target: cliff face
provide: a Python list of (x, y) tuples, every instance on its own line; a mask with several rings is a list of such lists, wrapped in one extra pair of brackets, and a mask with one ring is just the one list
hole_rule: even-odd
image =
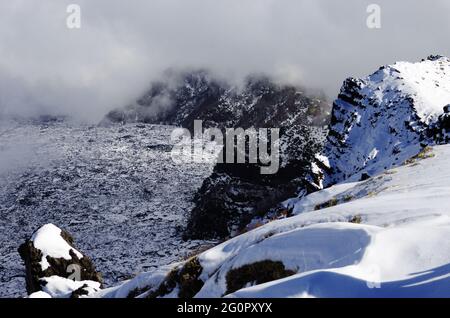
[(311, 192), (317, 190), (307, 178), (311, 171), (311, 163), (314, 159), (314, 155), (320, 151), (324, 138), (324, 131), (318, 128), (303, 126), (296, 126), (287, 130), (280, 141), (283, 149), (280, 151), (281, 167), (275, 175), (260, 175), (259, 164), (232, 164), (222, 163), (215, 166), (213, 174), (206, 179), (194, 199), (195, 205), (192, 211), (185, 233), (185, 238), (203, 239), (208, 238), (223, 238), (239, 234), (255, 218), (263, 218), (270, 215), (271, 218), (285, 217), (290, 213), (278, 205), (282, 201), (297, 194), (298, 189), (307, 189)]

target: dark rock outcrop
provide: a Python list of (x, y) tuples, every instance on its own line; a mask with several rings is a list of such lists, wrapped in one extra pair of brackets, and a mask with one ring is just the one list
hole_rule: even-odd
[(220, 163), (215, 166), (213, 174), (206, 179), (194, 198), (195, 206), (191, 214), (184, 236), (188, 238), (202, 239), (207, 238), (224, 238), (238, 234), (255, 218), (263, 218), (267, 215), (277, 213), (279, 208), (278, 204), (284, 200), (296, 195), (299, 189), (306, 189), (307, 193), (317, 190), (314, 184), (306, 178), (311, 170), (311, 164), (314, 160), (314, 155), (321, 151), (321, 143), (324, 138), (321, 129), (314, 130), (310, 127), (304, 126), (295, 126), (290, 129), (286, 129), (282, 135), (280, 142), (282, 146), (280, 152), (280, 169), (274, 175), (261, 175), (259, 164), (240, 164)]
[[(78, 277), (80, 281), (93, 281), (102, 283), (102, 278), (100, 273), (96, 271), (95, 267), (90, 258), (84, 255), (80, 257), (80, 253), (74, 248), (72, 236), (64, 230), (60, 230), (60, 235), (70, 249), (68, 251), (70, 258), (60, 257), (53, 257), (45, 255), (43, 251), (35, 247), (34, 235), (19, 247), (18, 251), (25, 264), (26, 278), (26, 284), (28, 295), (41, 290), (46, 283), (43, 278), (55, 276), (66, 278), (70, 278), (74, 275), (74, 270), (79, 269)], [(87, 291), (83, 291), (81, 286), (72, 296), (87, 294)], [(47, 224), (40, 229), (41, 230), (47, 227), (57, 228), (51, 224)], [(47, 267), (43, 266), (43, 255), (47, 263)], [(52, 244), (52, 242), (47, 243)]]
[(450, 142), (450, 105), (448, 105), (443, 108), (444, 113), (439, 116), (439, 117), (435, 124), (431, 126), (428, 132), (428, 137), (433, 138), (437, 144), (446, 144)]

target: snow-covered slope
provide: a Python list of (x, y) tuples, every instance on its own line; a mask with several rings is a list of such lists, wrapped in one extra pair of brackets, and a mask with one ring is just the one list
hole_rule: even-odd
[(450, 104), (450, 61), (447, 57), (432, 56), (418, 63), (399, 62), (392, 65), (382, 67), (376, 72), (364, 79), (349, 78), (345, 81), (337, 100), (334, 102), (329, 135), (324, 154), (328, 159), (332, 168), (325, 176), (325, 185), (333, 184), (352, 177), (356, 182), (363, 174), (374, 175), (382, 171), (402, 163), (406, 159), (419, 151), (421, 143), (426, 144), (432, 139), (436, 137), (436, 133), (430, 133), (439, 121), (444, 111), (444, 107)]
[[(225, 242), (197, 256), (202, 269), (199, 278), (202, 283), (195, 297), (219, 297), (227, 295), (234, 297), (341, 297), (345, 296), (366, 297), (398, 297), (402, 296), (421, 297), (450, 297), (450, 212), (447, 207), (450, 203), (450, 172), (447, 161), (450, 155), (450, 144), (427, 149), (426, 156), (420, 156), (395, 169), (387, 171), (366, 181), (336, 185), (292, 202), (298, 215), (286, 219), (275, 221)], [(145, 296), (149, 290), (155, 290), (165, 277), (160, 271), (138, 277), (122, 286), (105, 291), (98, 295), (112, 297), (126, 294), (139, 283)], [(255, 284), (261, 275), (276, 279), (277, 275), (283, 277), (264, 284)], [(167, 296), (176, 296), (182, 286), (177, 285)], [(244, 287), (238, 290), (229, 289), (237, 284)]]

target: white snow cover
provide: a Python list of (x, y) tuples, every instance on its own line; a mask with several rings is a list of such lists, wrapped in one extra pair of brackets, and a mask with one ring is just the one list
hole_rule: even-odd
[(31, 294), (30, 294), (28, 298), (52, 298), (48, 293), (41, 291), (37, 291), (39, 292), (35, 292)]
[(61, 236), (61, 229), (52, 224), (46, 224), (37, 230), (33, 235), (31, 239), (35, 248), (40, 250), (42, 253), (42, 259), (40, 263), (43, 271), (49, 267), (49, 264), (46, 258), (48, 256), (55, 258), (63, 258), (67, 260), (72, 260), (69, 251), (72, 250), (80, 260), (83, 256), (81, 253), (68, 244)]
[[(340, 184), (306, 197), (293, 204), (298, 216), (275, 222), (223, 244), (203, 254), (201, 259), (208, 272), (220, 266), (217, 276), (230, 267), (238, 267), (262, 259), (282, 260), (287, 268), (296, 270), (301, 274), (239, 291), (231, 295), (238, 297), (395, 297), (450, 297), (450, 212), (447, 208), (450, 202), (450, 172), (447, 161), (450, 155), (450, 144), (433, 148), (434, 157), (392, 170), (363, 182)], [(219, 286), (209, 278), (198, 296), (217, 296), (223, 289), (223, 281), (219, 280)], [(313, 210), (316, 205), (332, 199), (337, 199), (338, 205), (320, 210)], [(364, 224), (340, 223), (348, 220), (358, 215)], [(280, 233), (267, 239), (262, 239), (269, 231)], [(338, 204), (341, 198), (346, 198), (349, 202)]]
[(173, 264), (169, 266), (161, 266), (161, 267), (149, 272), (145, 272), (140, 274), (134, 278), (123, 282), (118, 286), (113, 287), (104, 289), (92, 296), (98, 298), (127, 298), (130, 292), (136, 289), (143, 289), (147, 288), (149, 289), (158, 287), (164, 279), (169, 271), (178, 264)]
[[(450, 170), (448, 164), (450, 145), (435, 146), (432, 151), (433, 156), (387, 171), (366, 181), (340, 184), (299, 199), (293, 199), (285, 203), (294, 206), (295, 216), (272, 222), (227, 241), (199, 255), (199, 259), (203, 269), (201, 277), (205, 284), (196, 297), (423, 297), (450, 297), (450, 209)], [(226, 275), (230, 269), (262, 260), (282, 261), (287, 269), (295, 271), (297, 275), (255, 286), (251, 284), (227, 296)], [(126, 284), (136, 287), (135, 279), (143, 286), (146, 279), (151, 287), (160, 280), (162, 272), (150, 273), (145, 277), (141, 275)], [(123, 296), (126, 289), (124, 285), (109, 290), (108, 296)], [(331, 200), (330, 207), (316, 210), (317, 206)], [(113, 291), (121, 288), (121, 293), (114, 295)], [(171, 293), (170, 298), (177, 294)]]
[(46, 283), (42, 291), (54, 298), (67, 298), (71, 296), (72, 292), (84, 286), (84, 288), (88, 293), (88, 295), (96, 292), (100, 290), (101, 285), (99, 282), (87, 280), (81, 281), (76, 281), (58, 276), (52, 276), (40, 279)]
[[(251, 244), (246, 241), (237, 240), (234, 244), (229, 244), (210, 250), (201, 256), (202, 266), (206, 267), (203, 274), (206, 284), (196, 297), (220, 297), (226, 293), (226, 275), (231, 269), (241, 267), (245, 265), (264, 260), (281, 261), (286, 268), (298, 272), (310, 271), (316, 269), (339, 267), (351, 264), (360, 260), (365, 247), (369, 244), (370, 234), (378, 229), (369, 226), (363, 227), (356, 227), (352, 224), (344, 223), (335, 223), (332, 227), (326, 224), (317, 224), (303, 229), (287, 230), (264, 239), (263, 237), (250, 237), (257, 240)], [(208, 278), (218, 267), (219, 269), (212, 278)], [(236, 243), (244, 243), (236, 250)], [(278, 231), (274, 227), (272, 230)]]
[[(244, 289), (230, 295), (230, 297), (450, 297), (450, 269), (449, 258), (450, 242), (444, 239), (450, 234), (450, 225), (448, 220), (440, 219), (430, 223), (402, 226), (375, 231), (369, 234), (370, 242), (364, 249), (363, 257), (353, 264), (337, 268), (308, 271), (280, 280)], [(330, 231), (333, 226), (328, 225)]]
[[(413, 96), (415, 108), (419, 116), (423, 121), (428, 123), (438, 117), (443, 111), (443, 107), (450, 103), (450, 60), (445, 57), (434, 60), (426, 60), (418, 63), (400, 62), (395, 63), (392, 68), (398, 70), (402, 79), (385, 78), (386, 87), (393, 89), (397, 88), (402, 92), (406, 93)], [(384, 73), (386, 77), (393, 75)]]

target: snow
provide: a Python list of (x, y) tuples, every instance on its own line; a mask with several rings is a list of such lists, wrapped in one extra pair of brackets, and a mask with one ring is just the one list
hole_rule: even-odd
[(39, 292), (35, 292), (29, 295), (29, 298), (53, 298), (48, 293), (41, 291), (37, 291)]
[(285, 207), (293, 208), (293, 213), (296, 214), (313, 210), (317, 205), (322, 204), (336, 197), (336, 195), (343, 193), (348, 190), (352, 188), (359, 183), (352, 182), (354, 183), (348, 182), (350, 183), (343, 183), (311, 194), (299, 200), (296, 198), (286, 200), (284, 203)]
[[(200, 260), (209, 276), (214, 271), (214, 279), (208, 279), (202, 290), (198, 293), (196, 297), (219, 297), (226, 292), (226, 275), (231, 269), (238, 268), (244, 265), (266, 260), (281, 261), (286, 268), (298, 272), (308, 271), (320, 268), (337, 267), (352, 264), (362, 258), (362, 252), (369, 241), (371, 232), (377, 229), (369, 226), (355, 228), (354, 224), (344, 223), (337, 223), (332, 226), (322, 224), (314, 225), (304, 229), (300, 228), (271, 236), (258, 243), (242, 247), (237, 254), (228, 254), (229, 245), (225, 244), (222, 248), (215, 248), (202, 255)], [(222, 263), (217, 271), (214, 270), (218, 267), (218, 259)]]
[(308, 271), (280, 280), (241, 290), (229, 296), (232, 297), (385, 297), (450, 297), (450, 241), (445, 239), (450, 232), (450, 224), (448, 219), (434, 224), (401, 226), (396, 228), (385, 229), (372, 233), (371, 242), (365, 249), (363, 258), (356, 264), (337, 268)]
[[(395, 63), (392, 67), (398, 70), (403, 79), (401, 81), (403, 82), (402, 91), (412, 94), (415, 100), (415, 108), (420, 118), (427, 123), (437, 118), (443, 111), (443, 107), (450, 103), (450, 83), (449, 79), (450, 73), (450, 60), (445, 57), (435, 60), (427, 60), (417, 63), (399, 62)], [(397, 82), (391, 83), (387, 83), (392, 86), (399, 83)]]
[[(249, 287), (233, 293), (230, 297), (450, 297), (450, 242), (447, 238), (450, 234), (450, 213), (447, 208), (450, 201), (450, 173), (446, 159), (450, 156), (450, 145), (434, 147), (435, 157), (402, 167), (364, 182), (341, 184), (308, 196), (298, 202), (299, 209), (302, 213), (297, 216), (264, 226), (278, 230), (291, 226), (300, 227), (299, 232), (318, 227), (315, 225), (307, 226), (308, 223), (322, 223), (321, 228), (328, 239), (324, 241), (323, 245), (317, 244), (314, 250), (317, 254), (331, 255), (329, 248), (335, 244), (344, 246), (362, 242), (359, 236), (343, 241), (333, 232), (338, 228), (343, 228), (342, 223), (334, 223), (339, 220), (344, 220), (357, 214), (361, 216), (364, 224), (351, 224), (353, 231), (363, 231), (368, 235), (357, 257), (347, 264), (341, 262), (349, 253), (333, 250), (333, 257), (341, 263), (301, 270), (294, 276), (260, 285)], [(330, 195), (337, 197), (344, 194), (355, 194), (354, 200), (321, 210), (313, 211), (312, 206), (324, 200), (329, 199)], [(276, 255), (280, 253), (280, 249), (293, 249), (297, 247), (297, 254), (302, 254), (306, 250), (301, 241), (285, 240), (283, 244), (274, 245), (272, 252)], [(374, 183), (379, 183), (379, 192), (373, 195), (369, 195), (374, 187)], [(311, 261), (312, 257), (306, 253), (305, 262)], [(291, 259), (284, 258), (288, 265)]]
[(118, 285), (113, 287), (107, 288), (96, 293), (93, 297), (98, 298), (126, 298), (133, 291), (139, 289), (146, 289), (147, 292), (154, 289), (158, 287), (172, 267), (177, 264), (173, 264), (169, 266), (162, 266), (152, 271), (142, 273), (130, 280), (125, 281)]
[[(274, 221), (222, 243), (198, 256), (203, 271), (200, 278), (205, 283), (196, 297), (413, 297), (450, 297), (450, 212), (448, 208), (450, 201), (450, 171), (447, 160), (450, 156), (450, 144), (432, 147), (432, 156), (386, 171), (363, 182), (342, 183), (299, 199), (287, 200), (297, 215), (285, 219)], [(227, 295), (226, 275), (230, 270), (262, 260), (281, 261), (287, 269), (295, 271), (296, 275), (254, 286), (251, 281), (242, 289)], [(334, 205), (316, 209), (321, 204), (335, 198)], [(150, 280), (157, 277), (150, 273), (145, 279)], [(158, 279), (167, 271), (158, 272)], [(173, 293), (167, 297), (177, 296)]]
[(83, 256), (81, 253), (68, 244), (61, 236), (61, 229), (52, 224), (46, 224), (36, 231), (33, 235), (31, 239), (35, 248), (39, 249), (42, 253), (42, 259), (40, 263), (43, 271), (44, 271), (50, 266), (47, 260), (47, 256), (54, 258), (63, 258), (67, 260), (71, 260), (72, 256), (70, 254), (71, 249), (80, 260)]
[(90, 294), (92, 294), (100, 290), (100, 283), (98, 282), (88, 280), (80, 281), (76, 281), (58, 276), (52, 276), (40, 279), (46, 283), (42, 290), (53, 298), (67, 298), (71, 296), (72, 292), (82, 287)]
[[(442, 215), (447, 215), (445, 208), (449, 201), (450, 185), (448, 181), (450, 177), (450, 173), (445, 159), (450, 155), (448, 145), (434, 147), (432, 151), (434, 157), (422, 160), (387, 171), (379, 175), (362, 182), (340, 184), (312, 194), (302, 199), (294, 199), (287, 201), (294, 209), (294, 213), (303, 213), (310, 221), (321, 222), (329, 218), (345, 220), (358, 214), (365, 222), (379, 226), (390, 224), (400, 224), (409, 220), (433, 218)], [(315, 211), (315, 207), (333, 199), (337, 202), (335, 206)]]
[(329, 161), (327, 157), (321, 154), (317, 154), (316, 153), (315, 158), (318, 160), (327, 167), (330, 167)]

